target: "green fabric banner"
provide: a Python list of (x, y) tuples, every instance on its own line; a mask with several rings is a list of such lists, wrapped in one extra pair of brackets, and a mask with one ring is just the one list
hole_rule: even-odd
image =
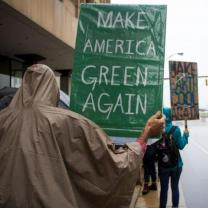
[(130, 5), (92, 4), (82, 4), (80, 8), (80, 14), (78, 26), (75, 55), (74, 65), (72, 77), (72, 87), (70, 109), (85, 116), (93, 121), (106, 131), (109, 135), (114, 136), (133, 137), (138, 136), (139, 132), (144, 126), (148, 118), (158, 110), (162, 109), (163, 83), (165, 42), (166, 16), (166, 6), (160, 5)]

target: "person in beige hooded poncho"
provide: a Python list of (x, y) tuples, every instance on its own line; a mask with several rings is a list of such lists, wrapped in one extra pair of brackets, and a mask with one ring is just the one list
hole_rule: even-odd
[(152, 135), (161, 133), (164, 123), (163, 118), (159, 119), (159, 113), (150, 118), (139, 141), (127, 144), (127, 148), (116, 152), (113, 147), (111, 140), (101, 129), (88, 119), (76, 113), (56, 107), (58, 102), (59, 91), (53, 72), (48, 66), (37, 64), (28, 68), (24, 76), (22, 84), (9, 106), (0, 112), (0, 208), (113, 208), (128, 208), (131, 200), (132, 195), (142, 161), (143, 151), (147, 138)]

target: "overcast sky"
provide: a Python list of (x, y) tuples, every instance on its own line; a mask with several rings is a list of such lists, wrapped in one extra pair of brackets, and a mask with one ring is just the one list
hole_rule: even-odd
[[(184, 61), (197, 62), (198, 68), (198, 75), (200, 76), (204, 75), (208, 76), (208, 16), (208, 0), (143, 0), (111, 0), (111, 3), (116, 4), (163, 4), (167, 5), (167, 13), (166, 36), (166, 42), (165, 55), (166, 59), (165, 68), (165, 77), (169, 76), (168, 75), (168, 57), (171, 56), (170, 60), (179, 60)], [(199, 79), (198, 88), (199, 86), (199, 102), (200, 106), (208, 108), (208, 87), (205, 86), (205, 79)], [(164, 92), (164, 97), (169, 97), (169, 91)], [(184, 56), (174, 55), (179, 52), (183, 52)]]

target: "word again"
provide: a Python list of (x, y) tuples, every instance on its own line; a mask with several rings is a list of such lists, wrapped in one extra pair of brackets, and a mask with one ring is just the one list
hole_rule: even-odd
[[(109, 119), (110, 115), (115, 112), (127, 115), (131, 115), (140, 114), (138, 113), (146, 114), (147, 104), (147, 95), (145, 94), (142, 95), (134, 94), (127, 93), (123, 94), (119, 93), (116, 98), (115, 102), (112, 102), (112, 98), (110, 94), (106, 93), (102, 93), (98, 96), (92, 96), (94, 95), (90, 92), (86, 99), (86, 100), (83, 106), (82, 111), (83, 113), (88, 107), (88, 112), (90, 108), (93, 112), (99, 112), (103, 114), (106, 114), (106, 119)], [(126, 105), (123, 103), (127, 103)], [(115, 94), (114, 97), (115, 99)]]

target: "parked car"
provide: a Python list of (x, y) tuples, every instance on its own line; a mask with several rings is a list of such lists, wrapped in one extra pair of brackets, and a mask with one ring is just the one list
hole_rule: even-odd
[[(0, 110), (1, 110), (8, 106), (9, 105), (17, 90), (17, 88), (5, 87), (1, 89), (0, 90)], [(66, 109), (70, 108), (69, 107), (69, 96), (62, 91), (60, 89), (60, 94), (59, 107)]]

